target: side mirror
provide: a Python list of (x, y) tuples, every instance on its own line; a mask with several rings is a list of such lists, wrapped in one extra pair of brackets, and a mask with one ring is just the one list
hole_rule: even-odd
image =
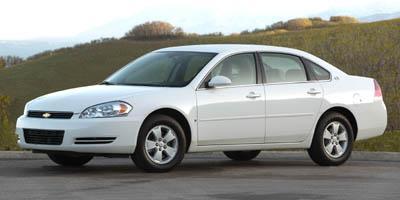
[(210, 88), (218, 87), (223, 86), (227, 86), (231, 84), (232, 82), (228, 77), (222, 76), (217, 76), (213, 77), (208, 83), (207, 86)]

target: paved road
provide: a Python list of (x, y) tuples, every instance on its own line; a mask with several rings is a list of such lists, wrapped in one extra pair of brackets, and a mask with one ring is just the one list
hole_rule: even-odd
[(268, 153), (264, 153), (254, 161), (239, 163), (231, 161), (220, 154), (193, 154), (188, 156), (178, 168), (171, 172), (162, 174), (155, 174), (143, 173), (136, 168), (129, 159), (120, 158), (116, 159), (96, 158), (86, 166), (81, 168), (65, 168), (57, 166), (47, 160), (40, 159), (28, 160), (0, 160), (0, 199), (47, 199), (52, 200), (75, 199), (91, 199), (95, 200), (106, 199), (207, 199), (230, 200), (244, 199), (249, 200), (284, 199), (386, 199), (400, 199), (400, 162), (365, 161), (354, 159), (339, 167), (320, 167), (315, 165), (303, 154), (288, 155), (283, 158), (272, 156)]

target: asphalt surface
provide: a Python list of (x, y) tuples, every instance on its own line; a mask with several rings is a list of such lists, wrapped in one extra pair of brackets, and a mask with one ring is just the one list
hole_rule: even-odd
[(180, 166), (169, 173), (155, 174), (145, 173), (137, 169), (129, 158), (96, 158), (86, 166), (79, 168), (67, 168), (58, 166), (46, 159), (0, 159), (0, 199), (47, 199), (52, 200), (75, 199), (98, 199), (207, 199), (230, 200), (244, 199), (248, 200), (285, 199), (377, 199), (381, 200), (400, 199), (400, 161), (366, 161), (361, 158), (353, 158), (344, 165), (339, 167), (323, 167), (317, 166), (309, 160), (305, 153), (274, 155), (266, 152), (253, 161), (245, 162), (232, 162), (221, 154), (194, 154), (188, 155)]

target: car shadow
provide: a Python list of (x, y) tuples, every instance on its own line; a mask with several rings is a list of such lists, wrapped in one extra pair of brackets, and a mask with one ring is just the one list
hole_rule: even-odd
[(263, 160), (259, 159), (241, 162), (224, 159), (186, 159), (174, 169), (167, 173), (146, 173), (139, 169), (128, 159), (115, 159), (117, 160), (112, 159), (100, 158), (93, 161), (82, 167), (65, 167), (54, 164), (49, 161), (37, 160), (34, 165), (27, 165), (17, 166), (12, 169), (8, 169), (6, 173), (0, 171), (0, 176), (9, 177), (44, 177), (57, 176), (80, 177), (101, 177), (106, 178), (113, 177), (113, 178), (117, 177), (121, 179), (125, 178), (142, 177), (145, 173), (147, 178), (156, 177), (160, 178), (181, 177), (212, 177), (217, 174), (221, 175), (221, 172), (237, 171), (246, 171), (259, 169), (268, 170), (273, 170), (276, 168), (291, 168), (312, 167), (316, 165), (310, 161), (304, 160)]

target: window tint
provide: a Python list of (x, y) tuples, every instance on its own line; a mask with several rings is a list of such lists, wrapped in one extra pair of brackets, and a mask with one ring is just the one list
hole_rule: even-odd
[(307, 81), (306, 73), (303, 65), (299, 57), (289, 55), (272, 53), (261, 53), (261, 58), (265, 73), (266, 77), (268, 83), (289, 82)]
[(211, 73), (209, 79), (215, 76), (223, 76), (227, 77), (232, 81), (232, 85), (237, 85), (256, 84), (256, 68), (254, 54), (251, 53), (247, 54), (240, 54), (232, 56), (226, 59), (216, 66)]
[(304, 59), (305, 64), (309, 67), (307, 68), (310, 69), (314, 76), (314, 79), (317, 80), (330, 80), (330, 73), (326, 70), (318, 65), (306, 59)]
[(106, 80), (112, 84), (123, 85), (133, 85), (156, 86), (181, 87), (187, 85), (197, 74), (216, 54), (212, 53), (188, 52), (153, 52), (145, 55), (128, 64), (127, 66), (117, 72)]
[(187, 64), (188, 66), (184, 76), (184, 81), (189, 81), (203, 68), (205, 64), (209, 62), (210, 58), (211, 57), (205, 56), (193, 56)]

